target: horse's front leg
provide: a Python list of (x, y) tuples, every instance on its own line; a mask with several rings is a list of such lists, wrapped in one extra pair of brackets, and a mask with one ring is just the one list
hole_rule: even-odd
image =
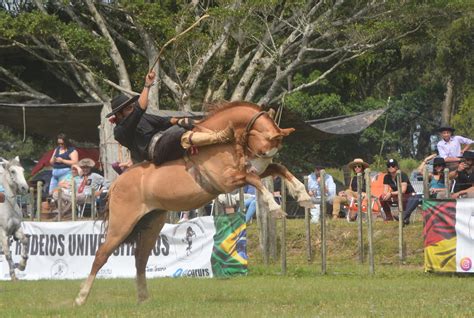
[(295, 176), (291, 174), (287, 168), (280, 164), (272, 163), (267, 166), (267, 169), (259, 176), (263, 178), (270, 175), (275, 176), (280, 176), (284, 181), (288, 189), (289, 193), (292, 197), (296, 198), (299, 205), (306, 208), (313, 208), (314, 206), (313, 201), (312, 203), (311, 198), (307, 192), (305, 187), (303, 183), (298, 180)]
[(281, 208), (281, 207), (275, 200), (273, 195), (263, 184), (261, 179), (258, 175), (251, 173), (247, 173), (245, 179), (246, 183), (253, 185), (260, 193), (263, 201), (269, 208), (270, 213), (271, 213), (277, 217), (283, 217), (287, 215)]
[(26, 267), (26, 265), (28, 258), (28, 238), (24, 233), (22, 228), (20, 227), (15, 233), (14, 235), (16, 239), (18, 239), (21, 245), (21, 259), (20, 263), (16, 266), (20, 271), (24, 271)]
[(12, 281), (16, 281), (17, 279), (15, 273), (15, 268), (10, 250), (10, 242), (8, 237), (5, 231), (4, 230), (0, 230), (0, 243), (6, 259), (8, 263), (10, 276)]

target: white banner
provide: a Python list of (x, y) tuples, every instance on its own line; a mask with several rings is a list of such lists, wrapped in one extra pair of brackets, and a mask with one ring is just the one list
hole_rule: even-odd
[(457, 237), (456, 250), (456, 272), (474, 273), (474, 199), (458, 199), (456, 205), (456, 233)]
[[(25, 234), (30, 235), (28, 263), (24, 272), (16, 270), (17, 278), (26, 280), (47, 279), (78, 279), (88, 277), (98, 246), (103, 243), (104, 237), (101, 230), (102, 222), (84, 221), (74, 222), (24, 222), (23, 227)], [(196, 218), (184, 223), (175, 225), (165, 224), (147, 263), (147, 277), (178, 277), (182, 276), (203, 277), (212, 277), (211, 256), (213, 248), (213, 237), (215, 233), (214, 221), (212, 216)], [(97, 278), (135, 277), (136, 272), (135, 268), (134, 245), (121, 245), (113, 254), (99, 272)], [(8, 265), (3, 255), (0, 255), (0, 280), (10, 280)], [(11, 249), (15, 264), (20, 261), (20, 246), (17, 242), (13, 242)]]

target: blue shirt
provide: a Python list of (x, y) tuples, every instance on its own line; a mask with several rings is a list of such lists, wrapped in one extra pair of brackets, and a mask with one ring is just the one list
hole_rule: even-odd
[[(327, 192), (327, 198), (330, 202), (335, 195), (336, 195), (336, 185), (332, 176), (328, 174), (325, 174), (325, 185)], [(314, 192), (313, 196), (317, 197), (321, 197), (321, 193), (319, 183), (317, 180), (317, 176), (313, 173), (308, 176), (308, 190)]]
[(5, 191), (3, 185), (0, 184), (0, 193), (4, 193)]

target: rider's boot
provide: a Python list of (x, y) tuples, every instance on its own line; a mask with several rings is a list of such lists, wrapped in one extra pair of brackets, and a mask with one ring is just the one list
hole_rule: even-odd
[(192, 148), (190, 147), (195, 146), (204, 146), (214, 144), (231, 142), (234, 138), (234, 131), (232, 125), (228, 125), (225, 129), (215, 132), (198, 132), (188, 131), (183, 134), (181, 138), (181, 144), (184, 149)]

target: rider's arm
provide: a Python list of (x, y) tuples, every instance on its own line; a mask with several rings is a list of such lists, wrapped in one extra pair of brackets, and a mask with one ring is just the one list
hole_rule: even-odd
[(143, 89), (139, 97), (138, 102), (139, 105), (141, 109), (145, 111), (147, 109), (148, 103), (148, 97), (150, 88), (154, 85), (154, 82), (156, 75), (154, 71), (152, 71), (146, 75), (145, 80), (145, 84)]

